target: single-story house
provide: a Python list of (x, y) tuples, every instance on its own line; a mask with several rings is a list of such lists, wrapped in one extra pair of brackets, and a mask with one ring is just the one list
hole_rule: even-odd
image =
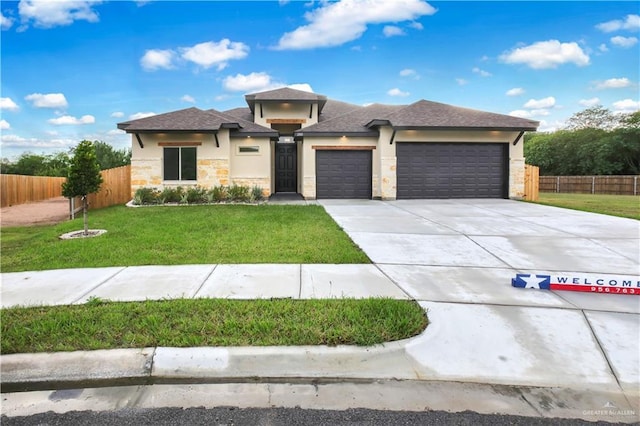
[(531, 120), (422, 100), (409, 105), (377, 105), (361, 106), (329, 99), (325, 96), (288, 88), (245, 95), (247, 107), (223, 111), (198, 109), (194, 107), (121, 123), (117, 127), (132, 135), (131, 183), (133, 192), (139, 187), (198, 186), (207, 187), (236, 184), (261, 187), (265, 195), (277, 193), (298, 193), (307, 199), (333, 198), (396, 199), (431, 198), (521, 198), (524, 193), (524, 163), (522, 135), (527, 131), (535, 131), (540, 123)]

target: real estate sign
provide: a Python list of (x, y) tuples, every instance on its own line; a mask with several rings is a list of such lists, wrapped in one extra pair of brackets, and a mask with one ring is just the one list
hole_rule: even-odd
[(634, 295), (640, 295), (640, 277), (636, 276), (611, 275), (605, 274), (598, 275), (594, 274), (571, 273), (526, 273), (518, 274), (512, 280), (512, 287), (552, 290), (558, 290), (613, 294)]

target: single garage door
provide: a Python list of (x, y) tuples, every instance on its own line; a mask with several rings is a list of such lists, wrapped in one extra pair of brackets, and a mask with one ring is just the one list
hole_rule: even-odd
[(506, 198), (508, 194), (508, 143), (397, 143), (397, 199), (459, 198)]
[(340, 198), (347, 199), (354, 198), (370, 199), (372, 194), (372, 154), (370, 150), (316, 150), (316, 195), (317, 199), (326, 198)]

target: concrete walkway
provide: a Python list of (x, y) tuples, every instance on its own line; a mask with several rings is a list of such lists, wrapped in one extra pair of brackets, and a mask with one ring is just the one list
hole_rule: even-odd
[[(51, 399), (56, 391), (4, 393), (3, 412), (17, 415), (40, 410), (84, 409), (104, 397), (116, 406), (146, 406), (152, 402), (189, 406), (203, 399), (189, 397), (234, 383), (245, 392), (258, 392), (253, 407), (279, 400), (281, 406), (313, 404), (323, 399), (326, 408), (349, 408), (349, 392), (367, 389), (375, 394), (353, 398), (355, 406), (371, 408), (470, 410), (538, 416), (631, 422), (640, 420), (640, 296), (543, 291), (510, 287), (510, 280), (519, 272), (559, 271), (625, 275), (639, 279), (640, 222), (631, 220), (504, 200), (434, 201), (330, 201), (320, 203), (373, 261), (373, 265), (207, 265), (123, 267), (11, 273), (2, 273), (2, 306), (83, 303), (92, 296), (116, 301), (190, 297), (265, 298), (277, 297), (306, 298), (382, 296), (417, 300), (428, 313), (431, 325), (417, 338), (372, 347), (162, 348), (46, 354), (21, 354), (0, 356), (3, 391), (22, 388), (47, 389), (133, 384), (148, 386), (118, 388), (120, 393), (89, 391), (76, 398)], [(326, 391), (308, 392), (321, 383)], [(205, 403), (223, 405), (224, 398)], [(168, 392), (175, 398), (162, 398)]]

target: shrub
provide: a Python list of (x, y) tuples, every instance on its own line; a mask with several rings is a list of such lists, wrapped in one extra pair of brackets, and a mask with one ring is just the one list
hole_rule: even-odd
[(159, 202), (160, 192), (154, 188), (141, 187), (137, 189), (134, 195), (134, 199), (133, 200), (135, 205), (155, 204)]
[(207, 192), (207, 201), (211, 203), (220, 202), (226, 201), (228, 196), (228, 190), (226, 186), (220, 185), (221, 186), (216, 186), (211, 189)]
[(244, 202), (248, 202), (250, 199), (250, 189), (246, 186), (242, 186), (234, 184), (228, 188), (228, 197), (231, 201)]
[(192, 204), (198, 204), (207, 202), (207, 195), (206, 197), (207, 192), (204, 188), (198, 186), (194, 187), (189, 187), (186, 193), (186, 197), (187, 203)]
[(173, 188), (171, 187), (165, 187), (160, 194), (159, 199), (160, 203), (176, 203), (180, 202), (182, 195), (182, 191), (183, 191), (182, 187)]
[(252, 202), (259, 201), (263, 200), (263, 195), (262, 188), (256, 185), (254, 185), (251, 190), (251, 193), (250, 198)]

